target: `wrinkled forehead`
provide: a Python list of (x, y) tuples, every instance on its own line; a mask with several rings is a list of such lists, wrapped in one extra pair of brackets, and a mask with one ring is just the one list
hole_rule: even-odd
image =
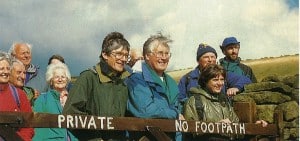
[(30, 52), (31, 51), (29, 46), (28, 46), (25, 44), (16, 44), (15, 47), (15, 51), (18, 52), (18, 51), (21, 52), (29, 51)]
[(21, 63), (17, 62), (13, 62), (13, 66), (12, 64), (13, 69), (16, 69), (21, 70), (21, 69), (25, 71), (25, 66)]

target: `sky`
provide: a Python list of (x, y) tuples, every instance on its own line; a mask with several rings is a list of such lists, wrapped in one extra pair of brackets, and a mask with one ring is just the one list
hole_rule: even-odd
[(197, 48), (200, 43), (204, 43), (208, 44), (216, 49), (218, 54), (218, 58), (224, 57), (219, 47), (225, 37), (233, 36), (237, 38), (241, 45), (239, 56), (244, 60), (249, 59), (257, 59), (265, 57), (276, 57), (284, 55), (293, 55), (299, 53), (299, 0), (293, 0), (188, 0), (153, 0), (149, 1), (133, 0), (126, 1), (96, 0), (79, 0), (75, 1), (71, 0), (53, 0), (47, 1), (25, 0), (2, 0), (0, 3), (0, 50), (7, 51), (14, 42), (26, 42), (32, 44), (32, 49), (33, 64), (38, 64), (45, 72), (48, 58), (54, 54), (59, 54), (63, 56), (73, 76), (78, 76), (80, 72), (96, 64), (99, 60), (103, 38), (109, 33), (115, 31), (121, 32), (129, 42), (132, 48), (138, 48), (143, 46), (143, 44), (150, 36), (160, 32), (165, 35), (169, 35), (173, 41), (171, 45), (172, 56), (167, 70), (176, 70), (194, 67), (197, 65), (196, 58), (196, 54)]

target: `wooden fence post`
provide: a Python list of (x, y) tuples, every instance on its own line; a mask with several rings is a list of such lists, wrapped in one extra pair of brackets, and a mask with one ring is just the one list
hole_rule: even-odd
[(284, 126), (283, 119), (283, 111), (281, 110), (276, 110), (274, 114), (274, 121), (277, 126), (278, 130), (278, 138), (277, 136), (275, 140), (278, 141), (282, 141), (284, 140), (283, 135), (283, 130)]

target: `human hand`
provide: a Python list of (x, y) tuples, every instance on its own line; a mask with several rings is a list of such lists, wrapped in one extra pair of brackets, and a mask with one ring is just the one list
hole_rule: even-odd
[(180, 113), (178, 119), (181, 120), (185, 120), (184, 116), (181, 114)]
[(223, 119), (218, 122), (224, 123), (228, 123), (226, 124), (231, 123), (233, 123), (227, 118), (225, 119)]
[(237, 88), (231, 88), (227, 89), (227, 93), (226, 91), (227, 96), (235, 96), (239, 91), (239, 89)]
[(266, 121), (262, 120), (259, 120), (254, 123), (256, 124), (262, 124), (262, 127), (267, 127), (268, 123)]
[(40, 92), (36, 89), (34, 89), (34, 99), (38, 98), (38, 97), (40, 94)]

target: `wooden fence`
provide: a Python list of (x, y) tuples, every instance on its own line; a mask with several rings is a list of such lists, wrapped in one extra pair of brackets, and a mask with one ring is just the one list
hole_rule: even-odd
[[(262, 135), (269, 135), (275, 140), (282, 140), (283, 118), (282, 112), (279, 111), (275, 113), (274, 117), (275, 123), (271, 124), (264, 128), (252, 122), (246, 122), (249, 121), (254, 120), (253, 115), (256, 112), (251, 103), (240, 103), (234, 106), (237, 107), (241, 107), (236, 109), (238, 115), (241, 119), (242, 123), (223, 124), (225, 123), (214, 123), (198, 121), (175, 120), (161, 119), (149, 119), (129, 117), (103, 117), (87, 115), (61, 115), (41, 113), (8, 112), (0, 112), (0, 135), (9, 141), (11, 140), (15, 141), (22, 140), (14, 133), (14, 128), (26, 127), (39, 128), (61, 128), (76, 129), (99, 130), (116, 130), (141, 131), (150, 132), (159, 141), (164, 141), (169, 140), (165, 133), (166, 132), (172, 132), (195, 133), (203, 134), (222, 133), (239, 134), (251, 136)], [(244, 108), (244, 110), (237, 111), (241, 108)]]

